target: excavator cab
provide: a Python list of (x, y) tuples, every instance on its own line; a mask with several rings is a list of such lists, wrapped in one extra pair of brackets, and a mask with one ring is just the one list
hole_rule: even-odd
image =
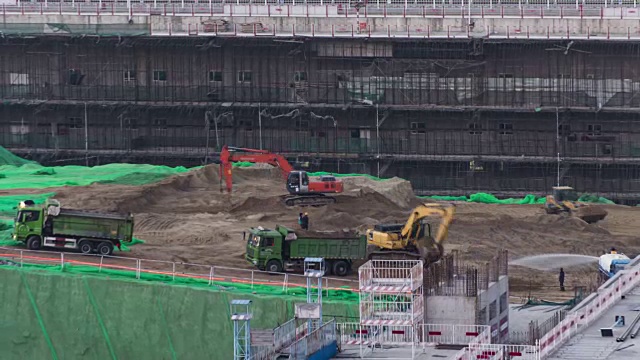
[(556, 202), (573, 201), (578, 201), (579, 197), (577, 193), (573, 188), (566, 186), (562, 186), (558, 187), (552, 187), (552, 194)]
[(287, 177), (287, 189), (290, 194), (305, 194), (309, 192), (309, 178), (308, 174), (304, 171), (291, 171)]

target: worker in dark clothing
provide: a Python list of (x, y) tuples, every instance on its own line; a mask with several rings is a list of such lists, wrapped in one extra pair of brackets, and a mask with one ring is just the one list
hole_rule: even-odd
[(304, 213), (301, 220), (302, 220), (301, 226), (303, 230), (308, 230), (309, 228), (309, 220), (308, 213)]
[(563, 268), (560, 268), (559, 278), (560, 290), (561, 291), (565, 291), (564, 282), (565, 278), (565, 274), (563, 270)]

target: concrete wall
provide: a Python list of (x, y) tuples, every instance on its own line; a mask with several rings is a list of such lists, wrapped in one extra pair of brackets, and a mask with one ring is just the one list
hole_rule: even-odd
[(426, 296), (426, 317), (425, 322), (432, 324), (455, 324), (464, 325), (475, 324), (476, 304), (476, 297), (452, 296)]
[(487, 325), (491, 326), (492, 343), (508, 343), (508, 339), (509, 331), (508, 327), (509, 311), (509, 285), (508, 276), (501, 276), (497, 282), (490, 283), (488, 289), (480, 293), (478, 297), (478, 324)]

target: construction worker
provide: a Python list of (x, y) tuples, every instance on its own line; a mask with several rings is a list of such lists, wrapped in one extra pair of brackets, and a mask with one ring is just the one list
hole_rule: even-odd
[(301, 226), (303, 230), (308, 230), (309, 228), (309, 220), (308, 213), (305, 212), (303, 216), (302, 217)]
[(564, 282), (565, 278), (565, 274), (563, 270), (563, 268), (560, 268), (559, 278), (560, 290), (561, 291), (565, 291)]
[(302, 229), (303, 219), (303, 213), (299, 213), (298, 222), (299, 225)]
[(616, 249), (612, 247), (610, 251), (611, 254), (617, 254), (617, 253)]

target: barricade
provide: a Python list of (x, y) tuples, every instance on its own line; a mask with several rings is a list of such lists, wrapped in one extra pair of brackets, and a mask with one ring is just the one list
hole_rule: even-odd
[(506, 359), (515, 360), (540, 360), (540, 352), (538, 346), (534, 345), (514, 345), (492, 344), (470, 344), (468, 348), (465, 349), (467, 357), (461, 359), (477, 359), (500, 360)]
[(426, 345), (431, 344), (441, 344), (464, 345), (472, 343), (480, 344), (489, 343), (490, 331), (490, 327), (486, 325), (463, 325), (441, 324), (422, 324), (422, 334), (421, 342)]
[(640, 256), (633, 260), (631, 268), (620, 272), (610, 279), (598, 289), (598, 293), (589, 296), (579, 304), (575, 308), (559, 325), (555, 327), (541, 338), (539, 342), (540, 352), (540, 358), (545, 358), (550, 355), (569, 339), (578, 332), (580, 328), (584, 328), (588, 326), (619, 300), (620, 300), (623, 294), (640, 284)]

